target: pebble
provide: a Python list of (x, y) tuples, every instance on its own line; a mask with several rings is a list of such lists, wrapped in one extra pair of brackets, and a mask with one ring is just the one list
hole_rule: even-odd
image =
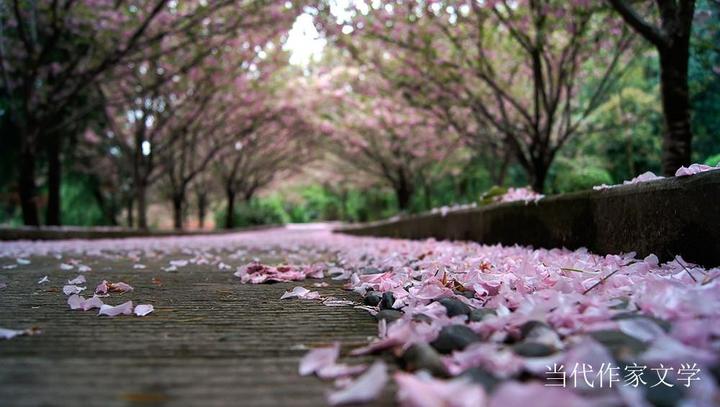
[(470, 311), (469, 317), (469, 321), (476, 322), (481, 321), (486, 317), (490, 315), (495, 315), (495, 310), (491, 308), (477, 308), (479, 309), (474, 309)]
[(385, 319), (389, 323), (402, 318), (403, 314), (402, 312), (397, 310), (391, 309), (385, 309), (378, 312), (375, 316), (378, 321)]
[(363, 302), (367, 305), (373, 306), (377, 306), (380, 302), (381, 300), (381, 296), (374, 292), (369, 292), (364, 298)]
[(366, 267), (362, 269), (361, 274), (365, 275), (376, 274), (380, 274), (384, 273), (383, 271), (377, 268), (373, 267)]
[(442, 328), (438, 336), (431, 344), (438, 352), (445, 354), (451, 353), (452, 351), (465, 349), (470, 344), (481, 340), (478, 335), (465, 325), (450, 325)]
[(530, 320), (521, 326), (521, 333), (522, 341), (525, 342), (541, 344), (557, 350), (562, 348), (563, 344), (559, 336), (549, 325), (544, 322), (534, 320)]
[(403, 354), (401, 358), (402, 360), (404, 369), (410, 371), (426, 370), (435, 376), (443, 377), (447, 377), (448, 373), (442, 361), (441, 357), (436, 350), (426, 343), (418, 343), (409, 347)]
[(641, 341), (618, 330), (600, 330), (598, 331), (594, 331), (589, 334), (591, 337), (603, 345), (618, 359), (631, 359), (636, 355), (641, 353), (647, 349), (647, 345)]
[(382, 299), (379, 305), (381, 309), (392, 309), (395, 301), (395, 297), (394, 297), (393, 293), (388, 291), (389, 292), (384, 292), (382, 295)]
[(543, 357), (551, 355), (557, 352), (555, 348), (542, 343), (534, 342), (522, 342), (515, 344), (512, 348), (515, 353), (521, 356), (528, 357)]
[(494, 390), (501, 381), (482, 367), (474, 367), (469, 369), (462, 373), (459, 377), (469, 379), (473, 382), (482, 385), (485, 390), (489, 393), (493, 392)]
[(622, 312), (613, 316), (611, 319), (616, 321), (620, 320), (629, 319), (645, 319), (653, 322), (665, 331), (669, 333), (671, 329), (671, 325), (670, 322), (654, 317), (641, 314), (633, 312)]
[(432, 318), (427, 315), (422, 313), (418, 313), (418, 314), (413, 315), (412, 320), (416, 322), (422, 322), (430, 324), (432, 323)]
[(474, 291), (468, 290), (461, 291), (459, 290), (454, 290), (454, 293), (457, 295), (463, 296), (470, 299), (475, 298)]
[(445, 307), (448, 317), (452, 317), (460, 315), (466, 315), (471, 312), (471, 308), (466, 304), (459, 300), (455, 298), (448, 297), (438, 300), (439, 303)]

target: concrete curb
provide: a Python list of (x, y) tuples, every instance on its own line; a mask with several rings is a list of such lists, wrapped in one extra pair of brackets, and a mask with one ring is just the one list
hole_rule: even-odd
[(720, 265), (720, 170), (684, 177), (672, 178), (632, 185), (624, 185), (598, 191), (591, 190), (547, 197), (536, 203), (515, 202), (489, 205), (478, 208), (454, 211), (443, 215), (439, 213), (427, 213), (390, 220), (335, 228), (337, 232), (357, 235), (420, 239), (431, 238), (453, 240), (467, 240), (490, 244), (517, 244), (548, 248), (563, 247), (573, 249), (584, 247), (600, 255), (635, 251), (640, 256), (655, 254), (666, 260), (678, 254), (688, 261), (710, 267)]

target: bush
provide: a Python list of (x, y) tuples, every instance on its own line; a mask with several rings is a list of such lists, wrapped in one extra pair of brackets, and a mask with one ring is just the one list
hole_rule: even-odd
[(714, 166), (718, 166), (719, 163), (720, 165), (720, 154), (716, 154), (707, 158), (705, 162), (706, 165)]
[[(249, 202), (243, 202), (236, 204), (234, 220), (235, 222), (235, 227), (242, 227), (264, 225), (275, 225), (287, 223), (289, 218), (282, 205), (282, 201), (276, 197), (269, 197), (267, 198), (259, 198), (253, 199)], [(215, 223), (220, 226), (225, 225), (226, 208), (222, 208), (214, 213)]]
[(595, 167), (579, 167), (572, 168), (567, 171), (561, 171), (556, 174), (553, 187), (554, 192), (560, 193), (564, 193), (590, 189), (595, 185), (606, 184), (613, 184), (613, 180), (609, 172), (603, 168)]

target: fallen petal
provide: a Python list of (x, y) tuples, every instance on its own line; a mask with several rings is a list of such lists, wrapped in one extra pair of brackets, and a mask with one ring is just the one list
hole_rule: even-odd
[(371, 401), (377, 398), (387, 383), (388, 379), (387, 367), (383, 361), (376, 361), (367, 371), (346, 387), (340, 390), (330, 393), (327, 398), (328, 404), (335, 405), (353, 403), (362, 403)]
[(133, 310), (133, 304), (131, 300), (116, 306), (112, 306), (105, 304), (102, 305), (98, 314), (98, 316), (102, 315), (106, 315), (112, 317), (119, 315), (128, 315), (132, 314)]
[(151, 313), (154, 309), (153, 305), (147, 304), (140, 304), (135, 307), (134, 311), (135, 315), (140, 316), (140, 317), (145, 316)]
[(326, 347), (316, 348), (310, 351), (301, 359), (299, 367), (299, 374), (303, 376), (311, 374), (327, 366), (333, 365), (339, 356), (340, 345), (336, 342), (331, 347)]
[(80, 296), (76, 294), (74, 294), (69, 297), (67, 302), (68, 304), (72, 310), (81, 309), (85, 301), (84, 297)]
[(287, 291), (282, 295), (280, 299), (294, 298), (303, 299), (316, 299), (320, 298), (320, 294), (315, 291), (310, 291), (302, 287), (298, 286), (291, 291)]
[(81, 287), (74, 285), (66, 285), (63, 287), (63, 291), (65, 295), (79, 294), (81, 292), (87, 288), (85, 287)]
[(81, 275), (78, 275), (77, 277), (73, 279), (68, 281), (68, 284), (72, 284), (73, 285), (86, 283), (86, 281), (85, 276)]
[(37, 284), (42, 284), (48, 282), (49, 280), (47, 276), (45, 276), (37, 282), (39, 283)]
[(95, 308), (101, 308), (104, 304), (101, 299), (97, 296), (94, 295), (94, 296), (88, 299), (86, 299), (82, 305), (82, 309), (85, 311)]

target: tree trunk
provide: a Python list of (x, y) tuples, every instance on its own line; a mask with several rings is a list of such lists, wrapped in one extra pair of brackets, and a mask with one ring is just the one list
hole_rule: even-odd
[(136, 191), (137, 209), (137, 220), (138, 228), (143, 229), (148, 229), (147, 218), (146, 193), (146, 185), (142, 182), (138, 182), (135, 187)]
[[(539, 193), (543, 193), (546, 180), (550, 164), (545, 164), (545, 160), (538, 159), (532, 161), (532, 168), (528, 170), (526, 167), (530, 181), (530, 185), (535, 192)], [(547, 161), (552, 162), (552, 159)]]
[(182, 230), (183, 226), (183, 215), (184, 193), (180, 192), (174, 194), (172, 199), (173, 203), (174, 227), (175, 230)]
[(231, 229), (235, 227), (234, 218), (235, 191), (230, 190), (232, 189), (227, 189), (226, 192), (227, 202), (225, 224), (225, 229)]
[(399, 211), (405, 211), (409, 208), (412, 195), (411, 189), (407, 183), (401, 183), (396, 186), (395, 190)]
[(688, 71), (689, 47), (688, 38), (676, 38), (671, 47), (660, 51), (661, 88), (663, 109), (665, 122), (665, 133), (663, 138), (662, 157), (662, 168), (664, 176), (673, 176), (679, 167), (691, 164), (691, 151), (692, 135), (690, 123), (690, 104), (688, 84)]
[(61, 226), (61, 175), (62, 170), (61, 159), (61, 139), (59, 134), (48, 136), (46, 147), (48, 165), (47, 169), (48, 187), (48, 200), (46, 210), (46, 225)]
[(207, 194), (203, 193), (197, 193), (198, 223), (199, 229), (204, 229), (207, 206)]
[(127, 202), (127, 207), (126, 205), (127, 211), (127, 227), (132, 228), (134, 227), (134, 200), (132, 196), (129, 196)]
[(35, 175), (35, 164), (36, 158), (34, 144), (35, 135), (31, 132), (27, 132), (21, 135), (21, 151), (19, 163), (19, 190), (23, 220), (24, 224), (28, 226), (39, 226), (37, 191)]

